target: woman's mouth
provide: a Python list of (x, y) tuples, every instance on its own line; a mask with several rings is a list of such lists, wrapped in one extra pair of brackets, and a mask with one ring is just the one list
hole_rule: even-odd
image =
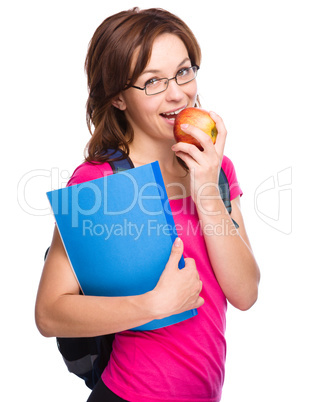
[(185, 109), (185, 107), (182, 107), (182, 108), (169, 112), (159, 114), (165, 119), (171, 122), (172, 123), (174, 123), (176, 117), (181, 111)]

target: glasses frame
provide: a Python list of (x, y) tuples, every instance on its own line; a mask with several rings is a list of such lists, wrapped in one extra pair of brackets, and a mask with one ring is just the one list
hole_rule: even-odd
[[(167, 90), (169, 83), (171, 80), (175, 80), (176, 84), (180, 86), (184, 85), (196, 79), (197, 75), (197, 73), (200, 68), (198, 65), (194, 65), (185, 69), (193, 69), (194, 72), (195, 74), (194, 78), (184, 83), (179, 84), (177, 80), (178, 72), (175, 76), (171, 78), (161, 78), (157, 80), (161, 81), (166, 80), (167, 82), (166, 88), (161, 91), (152, 94), (148, 94), (147, 91), (147, 85), (143, 86), (145, 87), (140, 87), (133, 85), (129, 86), (128, 88), (130, 87), (141, 90), (145, 91), (145, 93), (147, 96), (151, 96), (156, 95), (163, 92)], [(195, 69), (197, 70), (194, 71), (194, 68)]]

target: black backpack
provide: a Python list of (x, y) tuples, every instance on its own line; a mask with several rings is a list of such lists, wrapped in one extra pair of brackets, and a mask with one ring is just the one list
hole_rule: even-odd
[[(83, 379), (89, 388), (93, 389), (99, 379), (108, 363), (112, 349), (112, 345), (116, 334), (109, 334), (95, 337), (73, 338), (56, 338), (58, 348), (69, 371), (74, 374)], [(114, 173), (129, 169), (134, 167), (130, 159), (125, 158), (118, 160), (116, 159), (123, 157), (123, 151), (117, 150), (116, 152), (112, 151), (112, 155), (115, 161), (109, 162)], [(219, 180), (220, 195), (229, 213), (231, 213), (231, 208), (229, 184), (223, 169), (221, 169)], [(46, 258), (49, 249), (46, 250), (45, 257)], [(236, 227), (238, 227), (237, 223), (233, 221)]]

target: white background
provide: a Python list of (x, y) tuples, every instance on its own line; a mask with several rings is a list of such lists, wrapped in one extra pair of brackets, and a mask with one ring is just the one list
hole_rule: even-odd
[[(223, 402), (272, 402), (309, 401), (309, 392), (306, 385), (308, 377), (308, 304), (307, 300), (308, 276), (308, 197), (305, 155), (308, 142), (308, 21), (305, 1), (263, 0), (256, 2), (241, 0), (226, 0), (191, 2), (170, 1), (59, 1), (17, 1), (11, 0), (1, 11), (1, 164), (1, 233), (2, 280), (1, 293), (1, 399), (8, 401), (26, 400), (39, 401), (85, 401), (89, 393), (83, 382), (67, 372), (53, 339), (44, 339), (37, 330), (34, 321), (34, 302), (43, 264), (43, 254), (50, 242), (53, 229), (53, 219), (49, 212), (45, 192), (65, 185), (68, 176), (83, 159), (83, 149), (90, 137), (85, 124), (86, 80), (83, 68), (88, 43), (96, 27), (110, 14), (136, 6), (141, 8), (163, 7), (184, 19), (196, 34), (203, 52), (203, 60), (198, 80), (203, 107), (217, 112), (223, 117), (229, 132), (226, 153), (234, 162), (243, 192), (242, 205), (248, 232), (262, 273), (259, 300), (250, 311), (240, 312), (229, 306), (227, 332), (228, 349)], [(276, 186), (279, 172), (280, 187), (271, 188), (272, 181)]]

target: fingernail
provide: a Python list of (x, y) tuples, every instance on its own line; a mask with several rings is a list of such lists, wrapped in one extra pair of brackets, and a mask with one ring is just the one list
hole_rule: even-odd
[(181, 245), (181, 241), (179, 237), (177, 237), (174, 243), (175, 248), (176, 247), (180, 247)]
[(209, 113), (211, 117), (215, 117), (216, 115), (216, 113), (212, 111), (209, 112)]
[(189, 126), (189, 124), (182, 124), (180, 125), (181, 129), (187, 129)]

